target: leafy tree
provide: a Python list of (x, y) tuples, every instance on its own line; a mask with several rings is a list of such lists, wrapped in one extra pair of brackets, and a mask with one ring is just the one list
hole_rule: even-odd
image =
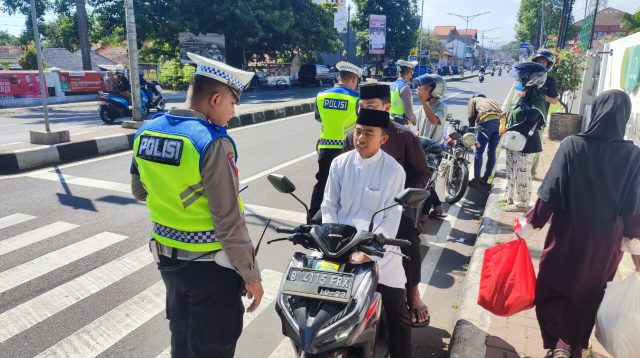
[[(521, 41), (527, 41), (533, 44), (537, 42), (539, 23), (540, 5), (542, 0), (521, 0), (518, 15), (518, 23), (516, 26), (516, 38)], [(561, 18), (563, 4), (563, 0), (544, 0), (544, 30), (546, 36), (558, 34)], [(573, 23), (571, 16), (569, 23)]]
[(629, 34), (634, 34), (632, 33), (640, 32), (640, 9), (633, 14), (624, 13), (621, 18), (622, 26)]
[(353, 22), (353, 27), (356, 32), (356, 38), (358, 42), (357, 51), (358, 56), (363, 56), (368, 55), (368, 37), (369, 15), (372, 14), (386, 15), (386, 23), (387, 27), (386, 36), (386, 53), (394, 59), (407, 56), (416, 43), (420, 19), (416, 0), (354, 0), (357, 9), (357, 13)]
[(76, 22), (76, 18), (69, 16), (62, 16), (50, 22), (45, 23), (40, 30), (43, 40), (42, 47), (49, 48), (65, 48), (71, 51), (76, 51), (79, 46), (79, 40)]
[(586, 56), (582, 44), (578, 43), (570, 50), (562, 49), (554, 49), (554, 53), (556, 62), (548, 75), (555, 79), (559, 95), (558, 99), (564, 110), (564, 113), (569, 113), (568, 105), (563, 99), (564, 92), (574, 92), (578, 90), (582, 84), (583, 72), (586, 68), (585, 62)]
[(0, 30), (0, 46), (18, 45), (18, 38), (15, 36), (4, 30)]
[(427, 63), (437, 63), (444, 49), (441, 43), (438, 42), (436, 37), (431, 31), (424, 29), (419, 29), (417, 37), (418, 37), (417, 46), (411, 52), (412, 55), (417, 55), (420, 48), (420, 31), (422, 31), (422, 50), (430, 50), (430, 55)]
[[(23, 55), (19, 58), (18, 62), (22, 68), (22, 69), (27, 70), (38, 70), (37, 57), (36, 51), (34, 45), (28, 45)], [(43, 67), (46, 67), (46, 64), (43, 58)]]

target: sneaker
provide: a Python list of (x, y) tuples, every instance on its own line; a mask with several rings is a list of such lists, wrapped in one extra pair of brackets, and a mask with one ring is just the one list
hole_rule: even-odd
[(554, 349), (553, 354), (553, 358), (570, 358), (570, 352), (564, 349)]

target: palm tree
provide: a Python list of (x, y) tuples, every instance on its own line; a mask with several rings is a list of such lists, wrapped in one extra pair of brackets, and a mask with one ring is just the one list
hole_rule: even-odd
[(624, 13), (621, 18), (622, 23), (622, 27), (630, 34), (638, 32), (640, 32), (640, 9), (633, 14)]

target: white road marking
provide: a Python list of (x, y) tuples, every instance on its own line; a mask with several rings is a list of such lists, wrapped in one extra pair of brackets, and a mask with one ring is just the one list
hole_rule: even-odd
[(241, 184), (246, 184), (252, 181), (268, 175), (273, 173), (276, 171), (299, 162), (317, 155), (317, 152), (312, 152), (297, 158), (284, 163), (263, 171), (241, 181)]
[(0, 255), (2, 255), (41, 241), (45, 240), (80, 226), (78, 225), (59, 221), (24, 233), (4, 240), (0, 241)]
[(96, 357), (143, 324), (165, 309), (165, 287), (162, 281), (158, 282), (114, 309), (95, 320), (35, 357), (39, 358), (48, 357), (83, 358)]
[(88, 297), (144, 267), (154, 261), (146, 245), (78, 277), (68, 282), (0, 314), (0, 343), (32, 327), (42, 321)]
[(115, 182), (81, 177), (65, 174), (60, 174), (48, 171), (41, 171), (39, 172), (33, 172), (23, 175), (26, 177), (41, 179), (58, 182), (63, 182), (68, 184), (72, 184), (94, 188), (116, 191), (126, 193), (131, 193), (130, 185)]
[(271, 354), (268, 358), (297, 358), (297, 356), (290, 340), (288, 337), (284, 337), (275, 350)]
[(0, 218), (0, 229), (1, 229), (22, 223), (36, 218), (37, 217), (21, 213), (18, 213), (10, 215)]
[(55, 251), (0, 273), (0, 293), (4, 292), (68, 264), (128, 238), (125, 236), (107, 232), (103, 232), (84, 240)]
[(96, 132), (95, 130), (93, 131), (87, 131), (81, 132), (71, 133), (76, 136), (79, 135), (90, 133)]
[[(445, 221), (450, 222), (450, 225), (441, 225), (436, 235), (436, 240), (441, 237), (445, 237), (445, 241), (444, 246), (437, 242), (429, 242), (430, 248), (421, 265), (421, 281), (428, 286), (435, 269), (445, 247), (448, 234), (455, 225), (458, 219), (459, 212), (461, 207), (459, 202), (450, 207), (447, 213), (448, 215), (447, 219), (453, 217), (454, 219)], [(427, 288), (423, 289), (426, 293)], [(421, 297), (425, 294), (421, 293)]]
[(283, 121), (311, 115), (314, 113), (312, 112), (302, 114), (273, 120), (267, 121), (260, 123), (254, 124), (252, 125), (239, 127), (228, 130), (229, 133), (241, 130), (254, 128), (274, 123), (282, 122)]
[(11, 142), (13, 143), (0, 144), (0, 146), (10, 146), (20, 144), (26, 144), (26, 142)]
[(248, 204), (244, 206), (247, 211), (245, 215), (253, 215), (272, 219), (289, 221), (302, 224), (306, 222), (306, 214), (304, 213), (280, 209)]

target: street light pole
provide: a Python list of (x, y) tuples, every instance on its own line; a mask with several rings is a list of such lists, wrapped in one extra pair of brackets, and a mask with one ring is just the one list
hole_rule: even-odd
[(420, 25), (419, 30), (420, 28), (419, 39), (418, 62), (419, 69), (421, 65), (422, 53), (422, 45), (423, 27), (422, 29), (423, 24), (424, 4), (424, 0), (422, 0), (421, 6), (420, 21)]
[(46, 132), (50, 133), (49, 119), (48, 117), (47, 94), (48, 96), (43, 69), (43, 64), (41, 50), (40, 35), (38, 29), (35, 0), (30, 1), (31, 10), (32, 26), (33, 28), (36, 51), (37, 62), (39, 74), (39, 81), (41, 93), (42, 102), (45, 127)]
[(446, 13), (449, 15), (455, 16), (460, 18), (464, 20), (466, 23), (466, 27), (464, 40), (465, 48), (463, 51), (463, 65), (464, 67), (465, 54), (467, 45), (468, 29), (468, 25), (469, 21), (481, 15), (491, 13), (489, 12), (482, 12), (484, 13), (479, 13), (472, 15), (462, 15), (450, 13)]
[(482, 49), (481, 56), (481, 65), (485, 64), (484, 63), (485, 52), (484, 43), (485, 34), (488, 32), (498, 29), (499, 28), (491, 28), (491, 29), (479, 31), (481, 32), (481, 51)]
[(125, 0), (125, 12), (129, 61), (129, 67), (132, 101), (132, 116), (134, 121), (142, 121), (141, 110), (142, 112), (140, 93), (139, 71), (136, 28), (135, 21), (133, 0)]

